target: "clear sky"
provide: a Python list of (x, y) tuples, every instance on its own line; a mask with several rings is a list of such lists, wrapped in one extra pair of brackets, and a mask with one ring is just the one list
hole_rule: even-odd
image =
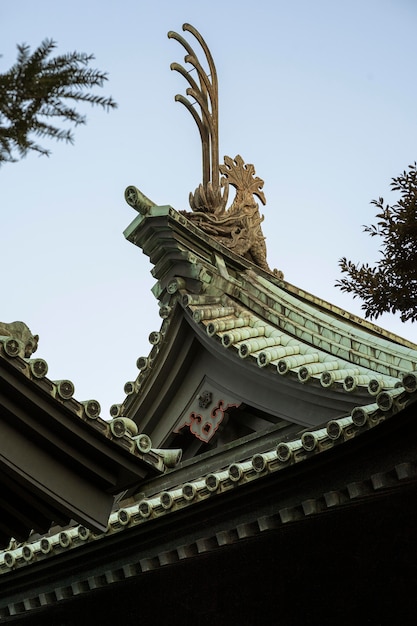
[[(396, 197), (389, 189), (390, 180), (417, 159), (417, 83), (415, 70), (417, 14), (416, 0), (210, 0), (134, 0), (74, 0), (66, 3), (55, 0), (0, 2), (0, 73), (8, 69), (15, 59), (17, 42), (36, 46), (46, 37), (58, 41), (57, 54), (75, 50), (95, 53), (95, 66), (109, 72), (109, 81), (100, 93), (114, 96), (120, 108), (108, 114), (98, 109), (86, 109), (88, 125), (76, 129), (75, 146), (53, 144), (51, 158), (32, 157), (0, 168), (1, 256), (2, 271), (0, 321), (24, 320), (41, 337), (37, 355), (47, 361), (51, 380), (70, 379), (75, 383), (77, 400), (98, 399), (107, 418), (109, 405), (123, 401), (125, 382), (137, 378), (136, 358), (149, 353), (148, 333), (160, 327), (157, 302), (150, 291), (154, 283), (149, 260), (121, 234), (137, 214), (124, 202), (124, 189), (132, 183), (159, 205), (169, 204), (179, 210), (188, 208), (188, 194), (202, 182), (200, 144), (196, 126), (183, 105), (174, 102), (174, 95), (185, 91), (185, 79), (168, 68), (173, 61), (183, 62), (183, 47), (166, 36), (169, 29), (180, 33), (183, 22), (193, 23), (207, 41), (217, 66), (220, 94), (220, 157), (241, 155), (265, 182), (264, 228), (270, 265), (283, 271), (288, 282), (355, 313), (360, 313), (360, 302), (334, 288), (340, 256), (373, 263), (378, 257), (377, 242), (362, 232), (362, 225), (374, 221), (374, 208), (369, 201), (380, 196), (392, 203)], [(417, 343), (417, 327), (386, 315), (377, 323)]]

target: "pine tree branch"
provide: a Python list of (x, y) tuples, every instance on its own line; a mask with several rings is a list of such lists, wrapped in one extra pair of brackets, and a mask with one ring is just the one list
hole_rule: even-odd
[(13, 162), (33, 151), (43, 155), (50, 155), (50, 150), (39, 145), (31, 139), (31, 135), (48, 139), (73, 142), (73, 135), (70, 129), (60, 129), (46, 121), (55, 118), (74, 126), (86, 124), (86, 118), (73, 105), (79, 103), (86, 103), (93, 106), (98, 106), (108, 111), (117, 107), (113, 98), (97, 95), (90, 91), (97, 87), (101, 88), (108, 78), (106, 73), (88, 66), (95, 57), (90, 54), (75, 52), (50, 57), (57, 45), (53, 40), (45, 39), (32, 54), (27, 44), (17, 45), (18, 52), (16, 63), (6, 72), (0, 75), (0, 166), (6, 162)]

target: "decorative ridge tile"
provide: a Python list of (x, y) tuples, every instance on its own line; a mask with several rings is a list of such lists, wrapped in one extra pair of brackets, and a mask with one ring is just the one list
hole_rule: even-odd
[(219, 339), (224, 347), (236, 349), (240, 358), (252, 357), (260, 368), (276, 366), (278, 373), (282, 375), (293, 372), (303, 384), (313, 378), (325, 388), (337, 383), (348, 392), (359, 386), (366, 387), (371, 395), (375, 395), (384, 388), (393, 388), (401, 382), (399, 377), (388, 376), (383, 372), (363, 367), (315, 347), (273, 326), (256, 315), (250, 310), (236, 306), (233, 314), (233, 306), (226, 306), (227, 299), (221, 310), (208, 306), (203, 310), (192, 305), (187, 305), (195, 322), (205, 327), (207, 335)]

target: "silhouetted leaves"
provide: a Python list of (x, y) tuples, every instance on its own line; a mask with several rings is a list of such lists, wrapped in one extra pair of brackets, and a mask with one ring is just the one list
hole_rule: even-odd
[(103, 97), (88, 92), (91, 88), (102, 87), (107, 78), (106, 73), (90, 68), (89, 63), (93, 60), (94, 56), (76, 52), (50, 58), (56, 44), (51, 40), (45, 40), (31, 55), (29, 45), (18, 45), (17, 62), (5, 73), (0, 75), (0, 165), (6, 162), (13, 162), (25, 156), (31, 150), (43, 155), (50, 155), (50, 150), (36, 143), (36, 139), (46, 138), (61, 141), (73, 142), (73, 132), (69, 129), (63, 129), (54, 125), (56, 119), (74, 125), (85, 124), (86, 118), (73, 106), (77, 103), (85, 102), (108, 110), (117, 106), (111, 97)]
[(391, 190), (400, 193), (400, 198), (395, 205), (384, 204), (383, 198), (371, 201), (378, 209), (376, 224), (364, 227), (364, 231), (373, 236), (381, 237), (381, 258), (373, 268), (367, 264), (355, 264), (343, 257), (339, 262), (340, 268), (347, 276), (337, 281), (336, 285), (343, 291), (350, 293), (363, 300), (362, 306), (366, 317), (377, 318), (384, 312), (400, 313), (401, 321), (417, 321), (417, 164), (413, 163), (398, 177), (392, 179)]

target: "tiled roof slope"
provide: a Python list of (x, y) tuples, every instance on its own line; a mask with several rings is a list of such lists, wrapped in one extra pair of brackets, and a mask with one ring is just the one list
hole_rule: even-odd
[(346, 392), (352, 392), (359, 386), (367, 388), (370, 394), (375, 396), (384, 388), (391, 388), (398, 384), (402, 373), (414, 369), (417, 358), (417, 352), (362, 331), (342, 321), (335, 324), (330, 316), (318, 316), (311, 305), (302, 306), (282, 289), (269, 285), (254, 282), (255, 295), (247, 290), (245, 296), (245, 307), (235, 303), (230, 297), (219, 298), (217, 303), (205, 304), (204, 297), (199, 301), (187, 295), (183, 299), (195, 322), (203, 326), (208, 336), (217, 339), (226, 349), (235, 351), (239, 358), (252, 360), (259, 368), (273, 367), (280, 376), (292, 374), (302, 383), (312, 380), (320, 383), (324, 389), (334, 384), (342, 385)]
[[(93, 533), (83, 525), (61, 529), (20, 544), (14, 542), (0, 554), (0, 573), (6, 576), (16, 570), (89, 545), (105, 545), (107, 538), (127, 536), (136, 529), (150, 530), (158, 519), (167, 519), (165, 530), (176, 527), (176, 516), (195, 511), (209, 503), (223, 502), (222, 511), (228, 499), (245, 494), (251, 485), (261, 487), (274, 477), (287, 478), (307, 471), (313, 461), (324, 462), (344, 451), (340, 458), (350, 459), (346, 481), (326, 490), (317, 483), (310, 497), (297, 490), (289, 497), (285, 490), (274, 499), (274, 512), (259, 515), (255, 506), (251, 520), (214, 531), (208, 524), (188, 544), (182, 540), (166, 549), (157, 544), (152, 552), (139, 546), (139, 556), (115, 571), (110, 565), (103, 575), (74, 577), (70, 585), (36, 597), (0, 603), (0, 617), (8, 617), (87, 592), (264, 532), (385, 493), (417, 480), (417, 455), (388, 459), (367, 474), (357, 474), (354, 455), (348, 454), (356, 442), (374, 442), (370, 437), (383, 431), (385, 425), (400, 422), (417, 399), (417, 348), (412, 344), (327, 304), (256, 268), (249, 262), (237, 257), (206, 236), (170, 207), (154, 207), (148, 214), (139, 216), (127, 230), (127, 239), (143, 247), (155, 266), (153, 273), (157, 281), (154, 291), (160, 302), (161, 328), (150, 335), (150, 355), (138, 359), (139, 375), (125, 385), (127, 396), (123, 403), (111, 408), (116, 423), (130, 425), (138, 398), (147, 393), (158, 366), (167, 356), (178, 319), (185, 319), (204, 345), (228, 356), (236, 363), (244, 363), (260, 376), (267, 371), (278, 381), (289, 380), (303, 395), (312, 387), (325, 399), (332, 390), (350, 400), (351, 408), (342, 414), (315, 427), (300, 430), (293, 436), (282, 436), (274, 429), (189, 460), (162, 475), (150, 479), (141, 486), (141, 493), (123, 500), (110, 517), (106, 533)], [(73, 410), (79, 418), (87, 420), (84, 405), (71, 400)], [(30, 364), (21, 358), (17, 363), (30, 376)], [(50, 381), (45, 384), (56, 392), (56, 387)]]

